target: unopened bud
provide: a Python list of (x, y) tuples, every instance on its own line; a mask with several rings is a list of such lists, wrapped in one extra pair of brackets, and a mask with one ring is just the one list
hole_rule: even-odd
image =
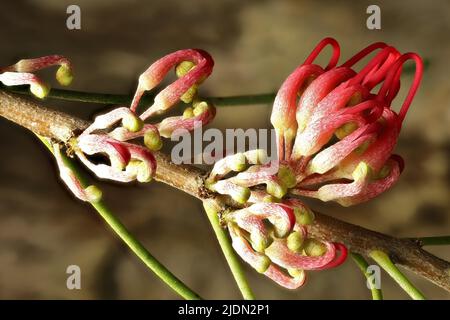
[(296, 218), (296, 222), (300, 224), (301, 225), (308, 225), (312, 223), (314, 221), (315, 217), (313, 212), (309, 209), (305, 207), (295, 207), (294, 209), (294, 213)]
[(268, 239), (261, 234), (257, 232), (254, 232), (250, 234), (251, 243), (254, 250), (258, 252), (263, 253), (270, 243), (269, 243)]
[(136, 132), (140, 131), (143, 127), (143, 122), (140, 118), (133, 114), (127, 114), (122, 120), (122, 126), (128, 130), (132, 132)]
[(318, 257), (316, 256), (321, 256), (326, 253), (326, 248), (324, 244), (319, 241), (315, 239), (306, 239), (304, 242), (304, 249), (305, 253), (309, 256)]
[(213, 191), (231, 196), (233, 200), (241, 204), (245, 204), (251, 195), (251, 190), (247, 187), (243, 187), (235, 184), (229, 181), (221, 180), (215, 183), (211, 182), (206, 183), (206, 187)]
[(208, 110), (209, 106), (207, 103), (207, 102), (202, 101), (194, 105), (194, 107), (193, 112), (195, 116), (198, 116), (204, 113), (204, 112)]
[(269, 181), (267, 183), (266, 192), (273, 196), (280, 199), (281, 198), (287, 193), (287, 188), (273, 181)]
[(30, 90), (32, 93), (32, 94), (41, 99), (45, 98), (48, 94), (50, 90), (49, 86), (43, 83), (32, 83), (30, 86)]
[(87, 200), (92, 203), (95, 203), (100, 201), (102, 197), (102, 192), (97, 186), (91, 185), (84, 189), (84, 190), (86, 194)]
[(246, 203), (249, 198), (251, 194), (251, 192), (249, 188), (245, 187), (240, 187), (231, 192), (230, 195), (236, 202), (242, 204)]
[(287, 238), (287, 245), (290, 250), (294, 252), (299, 252), (302, 250), (304, 241), (304, 238), (302, 233), (297, 231), (293, 231)]
[(287, 188), (291, 188), (295, 187), (296, 183), (297, 183), (295, 175), (291, 168), (287, 166), (280, 166), (278, 173), (278, 177), (281, 183)]
[(150, 182), (152, 179), (152, 171), (150, 167), (147, 163), (143, 162), (141, 162), (138, 168), (136, 178), (138, 182), (145, 183)]
[(159, 133), (152, 130), (148, 130), (144, 135), (144, 143), (148, 149), (150, 149), (152, 151), (156, 151), (161, 149), (163, 145), (163, 143)]
[(185, 109), (183, 113), (183, 119), (188, 119), (194, 117), (194, 115), (193, 108), (189, 107)]
[(260, 273), (264, 273), (268, 269), (271, 264), (271, 260), (266, 256), (262, 256), (258, 259), (258, 263), (255, 263), (254, 267), (257, 272)]
[(292, 276), (294, 278), (299, 278), (304, 276), (304, 270), (300, 269), (288, 268), (287, 270), (290, 276)]
[(64, 86), (66, 86), (70, 85), (73, 79), (73, 74), (71, 68), (65, 65), (61, 65), (58, 69), (56, 73), (56, 78), (59, 83)]

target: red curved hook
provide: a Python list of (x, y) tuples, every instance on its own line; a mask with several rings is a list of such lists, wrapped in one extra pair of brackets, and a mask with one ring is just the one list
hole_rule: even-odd
[(402, 105), (398, 114), (401, 123), (402, 123), (417, 91), (421, 81), (423, 73), (423, 62), (421, 57), (415, 53), (409, 53), (404, 54), (398, 58), (387, 75), (385, 81), (378, 94), (381, 97), (385, 97), (390, 104), (395, 97), (399, 89), (399, 81), (401, 74), (403, 65), (406, 61), (410, 60), (414, 60), (416, 66), (414, 78), (410, 88), (406, 97)]
[(331, 45), (333, 49), (333, 52), (329, 62), (325, 70), (328, 70), (335, 67), (336, 66), (339, 59), (340, 53), (340, 48), (339, 44), (334, 38), (328, 37), (320, 41), (313, 50), (304, 62), (303, 64), (312, 64), (317, 57), (321, 52), (327, 45)]
[(340, 256), (336, 257), (331, 261), (327, 264), (315, 270), (320, 270), (329, 269), (337, 267), (343, 263), (346, 259), (348, 255), (348, 249), (343, 244), (339, 243), (333, 242), (334, 247), (340, 252)]
[(378, 49), (379, 49), (387, 47), (387, 44), (383, 42), (377, 42), (370, 45), (363, 49), (345, 62), (340, 66), (345, 67), (351, 67), (369, 54)]

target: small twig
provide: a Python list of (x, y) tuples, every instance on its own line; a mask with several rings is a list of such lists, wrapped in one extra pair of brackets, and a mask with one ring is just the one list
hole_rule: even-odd
[(369, 266), (367, 262), (364, 258), (364, 257), (359, 254), (355, 253), (351, 253), (350, 255), (363, 274), (367, 280), (366, 282), (369, 284), (373, 300), (383, 300), (383, 297), (381, 289), (376, 288), (373, 282), (371, 281), (370, 280), (371, 274), (369, 274), (367, 270)]
[[(113, 94), (99, 93), (85, 92), (63, 89), (52, 88), (45, 99), (55, 99), (69, 101), (100, 104), (129, 104), (134, 96), (122, 94)], [(266, 94), (242, 95), (238, 96), (222, 97), (210, 97), (206, 99), (217, 107), (246, 105), (267, 104), (273, 103), (276, 93), (268, 93)], [(0, 88), (9, 92), (27, 95), (32, 95), (29, 90), (29, 86), (17, 86), (13, 87), (6, 87)], [(151, 104), (154, 96), (150, 93), (146, 93), (140, 101), (140, 105), (144, 105)]]
[(428, 237), (414, 238), (410, 238), (410, 240), (417, 242), (421, 247), (426, 246), (446, 245), (450, 245), (450, 236), (437, 236), (435, 237)]
[[(450, 263), (435, 256), (424, 250), (414, 241), (392, 237), (318, 213), (316, 213), (315, 223), (309, 227), (309, 233), (314, 237), (325, 240), (343, 243), (352, 251), (368, 257), (373, 250), (381, 250), (388, 253), (393, 262), (414, 272), (450, 292)], [(88, 123), (65, 114), (55, 112), (43, 107), (36, 103), (28, 101), (0, 90), (0, 115), (5, 117), (41, 135), (63, 141), (67, 141), (69, 133), (74, 137), (81, 130), (85, 128)], [(163, 182), (186, 192), (200, 199), (205, 199), (212, 196), (205, 189), (203, 183), (205, 172), (192, 166), (184, 165), (176, 165), (171, 162), (168, 156), (161, 153), (156, 153), (158, 168), (156, 174), (156, 180)]]
[(230, 240), (227, 235), (220, 223), (218, 215), (213, 211), (206, 210), (207, 215), (210, 222), (212, 226), (221, 248), (237, 284), (245, 300), (254, 300), (255, 298), (246, 278), (240, 262), (236, 254), (231, 245)]
[(399, 285), (402, 289), (406, 292), (415, 300), (425, 300), (426, 298), (406, 277), (395, 265), (386, 253), (379, 250), (375, 250), (371, 252), (370, 257), (376, 261)]

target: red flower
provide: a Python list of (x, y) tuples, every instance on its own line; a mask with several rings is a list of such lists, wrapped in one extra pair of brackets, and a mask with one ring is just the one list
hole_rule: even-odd
[[(290, 164), (295, 172), (297, 183), (292, 193), (318, 198), (324, 201), (334, 200), (343, 205), (348, 206), (369, 200), (391, 187), (398, 179), (403, 167), (403, 161), (400, 156), (392, 155), (404, 119), (420, 83), (423, 70), (422, 60), (417, 54), (411, 53), (401, 54), (394, 48), (382, 43), (376, 43), (367, 47), (340, 66), (336, 66), (339, 56), (339, 46), (334, 39), (328, 38), (320, 42), (308, 59), (289, 76), (280, 88), (274, 103), (271, 120), (276, 131), (279, 159)], [(400, 88), (400, 78), (403, 64), (410, 59), (416, 63), (416, 72), (412, 85), (406, 98), (398, 113), (392, 110), (391, 105)], [(312, 62), (327, 44), (333, 45), (333, 54), (328, 66), (324, 69)], [(381, 50), (358, 72), (352, 70), (353, 65), (375, 50)], [(373, 89), (380, 83), (381, 87), (377, 93)]]

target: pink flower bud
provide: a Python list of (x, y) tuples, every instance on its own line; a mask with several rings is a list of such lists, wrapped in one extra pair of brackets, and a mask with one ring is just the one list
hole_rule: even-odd
[[(301, 224), (303, 214), (309, 210), (298, 199), (290, 199), (280, 203), (257, 202), (243, 209), (223, 213), (222, 217), (226, 223), (232, 240), (232, 246), (239, 255), (256, 270), (265, 275), (280, 285), (290, 289), (299, 288), (305, 281), (305, 270), (319, 270), (338, 266), (344, 261), (347, 255), (347, 250), (343, 245), (326, 242), (321, 242), (307, 237), (307, 226)], [(336, 255), (338, 250), (341, 255)]]

